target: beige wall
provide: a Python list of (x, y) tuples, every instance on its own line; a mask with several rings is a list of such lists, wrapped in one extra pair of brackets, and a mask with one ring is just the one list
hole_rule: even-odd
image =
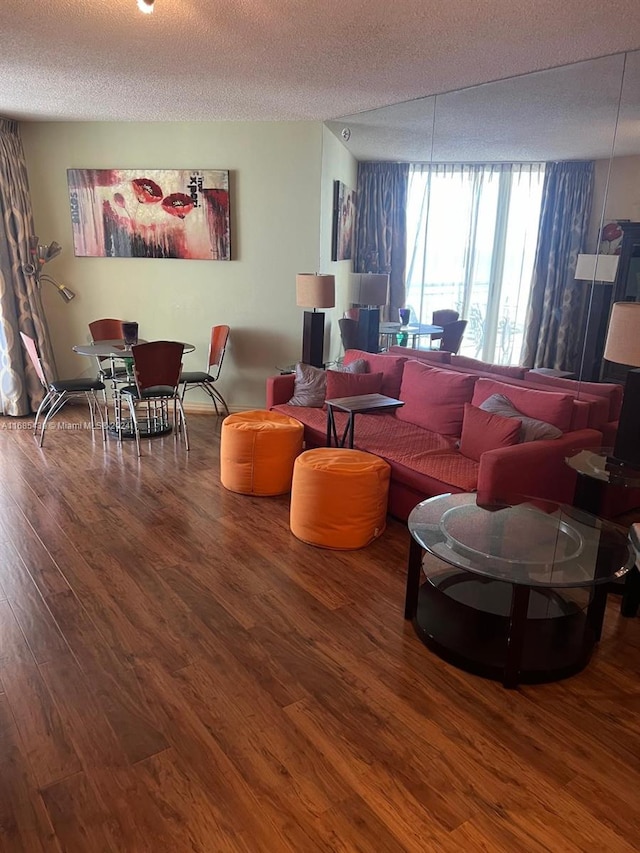
[[(201, 123), (30, 123), (21, 125), (38, 236), (43, 243), (60, 242), (64, 252), (47, 266), (47, 272), (76, 291), (77, 298), (67, 305), (45, 284), (43, 294), (60, 375), (70, 377), (94, 372), (93, 364), (70, 351), (73, 344), (87, 341), (87, 322), (104, 316), (138, 320), (141, 336), (150, 339), (177, 339), (195, 343), (196, 352), (185, 357), (185, 369), (204, 369), (210, 329), (216, 323), (229, 323), (232, 331), (220, 386), (232, 409), (264, 406), (266, 377), (276, 372), (274, 367), (297, 360), (300, 355), (302, 317), (295, 303), (295, 272), (316, 270), (320, 253), (321, 186), (323, 128), (320, 122), (270, 123)], [(228, 169), (230, 173), (233, 261), (229, 262), (108, 258), (74, 258), (66, 170), (70, 168), (167, 168)], [(205, 400), (193, 392), (193, 402)]]
[(353, 269), (352, 261), (331, 261), (332, 222), (333, 214), (333, 180), (341, 180), (348, 188), (355, 188), (357, 184), (357, 161), (340, 141), (325, 127), (323, 131), (323, 153), (320, 230), (321, 236), (321, 268), (323, 272), (334, 274), (336, 282), (336, 308), (327, 314), (326, 324), (330, 326), (325, 341), (325, 359), (334, 360), (343, 354), (337, 321), (348, 306), (348, 275)]
[(606, 203), (604, 207), (604, 222), (617, 219), (627, 219), (640, 222), (640, 156), (628, 156), (613, 159), (609, 170), (609, 160), (596, 161), (591, 221), (590, 226), (588, 252), (596, 252), (597, 248), (606, 190)]

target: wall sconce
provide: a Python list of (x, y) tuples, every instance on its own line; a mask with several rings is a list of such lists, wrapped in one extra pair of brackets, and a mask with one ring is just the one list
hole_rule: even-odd
[(365, 306), (360, 308), (358, 316), (358, 345), (361, 350), (369, 352), (379, 352), (379, 306), (384, 306), (387, 302), (389, 279), (389, 274), (361, 273), (349, 274), (349, 299), (351, 304)]
[(296, 276), (296, 304), (301, 307), (313, 308), (313, 311), (304, 311), (303, 328), (302, 362), (315, 367), (323, 367), (324, 339), (324, 313), (316, 311), (320, 308), (330, 308), (335, 306), (335, 279), (334, 275), (302, 273)]
[[(606, 360), (636, 368), (640, 368), (640, 303), (630, 302), (615, 302), (612, 308), (604, 354)], [(640, 370), (634, 368), (627, 373), (626, 381), (613, 454), (616, 459), (635, 467), (640, 466)]]
[(154, 9), (154, 0), (137, 0), (138, 9), (142, 12), (146, 14), (151, 14)]
[(42, 281), (46, 281), (55, 287), (65, 302), (69, 302), (77, 296), (72, 290), (41, 271), (43, 266), (61, 253), (62, 247), (55, 241), (48, 245), (40, 245), (37, 236), (33, 236), (29, 238), (29, 250), (32, 257), (32, 261), (22, 266), (22, 271), (27, 275), (35, 278), (37, 286), (40, 287)]

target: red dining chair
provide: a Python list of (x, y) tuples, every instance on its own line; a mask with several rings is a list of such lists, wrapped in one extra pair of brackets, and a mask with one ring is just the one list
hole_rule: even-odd
[[(182, 342), (166, 341), (156, 341), (131, 346), (135, 384), (120, 388), (117, 394), (117, 414), (116, 423), (119, 440), (122, 440), (123, 423), (122, 414), (122, 400), (128, 403), (132, 428), (135, 436), (138, 456), (142, 455), (139, 444), (143, 426), (144, 432), (158, 434), (173, 427), (175, 434), (184, 432), (185, 450), (189, 450), (187, 427), (181, 400), (178, 391), (184, 346)], [(144, 406), (145, 416), (140, 417), (137, 410)], [(169, 410), (172, 403), (173, 415), (171, 420)]]
[(46, 376), (36, 341), (24, 333), (20, 332), (23, 343), (36, 373), (45, 391), (45, 395), (36, 413), (34, 421), (34, 437), (37, 437), (38, 422), (41, 415), (45, 414), (42, 422), (39, 445), (43, 446), (45, 430), (50, 419), (61, 410), (71, 397), (83, 394), (88, 402), (92, 431), (95, 427), (94, 411), (99, 415), (104, 440), (106, 441), (106, 421), (96, 395), (96, 391), (104, 391), (105, 387), (101, 380), (84, 378), (48, 381)]
[(207, 371), (182, 372), (179, 382), (183, 386), (181, 397), (182, 402), (187, 390), (198, 387), (207, 393), (213, 401), (217, 415), (220, 414), (218, 403), (222, 405), (227, 415), (230, 413), (227, 404), (222, 395), (215, 386), (220, 374), (230, 331), (230, 327), (226, 325), (217, 325), (212, 327), (209, 348)]

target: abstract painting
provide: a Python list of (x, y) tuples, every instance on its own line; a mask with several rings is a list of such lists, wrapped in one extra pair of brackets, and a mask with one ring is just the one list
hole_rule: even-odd
[(68, 182), (75, 255), (81, 257), (126, 257), (230, 260), (229, 172), (224, 170), (138, 170), (68, 169)]
[(355, 211), (355, 191), (347, 188), (345, 184), (335, 179), (334, 186), (333, 220), (332, 237), (332, 260), (348, 260), (352, 258)]

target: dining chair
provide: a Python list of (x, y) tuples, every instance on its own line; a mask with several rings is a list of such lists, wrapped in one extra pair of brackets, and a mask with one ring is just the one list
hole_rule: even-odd
[[(458, 311), (451, 309), (440, 309), (432, 312), (432, 324), (443, 327), (458, 320), (460, 315)], [(442, 339), (442, 333), (436, 333), (431, 335), (431, 343)]]
[(447, 324), (443, 328), (439, 349), (455, 354), (459, 351), (464, 333), (468, 324), (468, 320), (457, 320)]
[[(140, 440), (141, 434), (152, 433), (156, 434), (172, 426), (175, 433), (184, 432), (185, 450), (189, 450), (187, 426), (181, 400), (178, 392), (184, 346), (182, 342), (166, 341), (155, 341), (131, 346), (135, 384), (119, 388), (117, 394), (117, 412), (116, 422), (118, 437), (122, 441), (123, 426), (122, 401), (127, 402), (137, 449), (137, 455), (141, 457)], [(141, 417), (138, 410), (144, 406), (145, 415)], [(174, 409), (170, 420), (170, 404)]]
[(83, 394), (88, 402), (92, 431), (95, 427), (95, 410), (98, 413), (104, 440), (106, 441), (106, 421), (95, 392), (100, 391), (104, 392), (105, 386), (99, 379), (80, 378), (76, 379), (55, 379), (51, 381), (47, 380), (36, 341), (24, 333), (20, 332), (23, 343), (37, 376), (45, 391), (45, 395), (39, 406), (34, 418), (34, 437), (37, 438), (38, 423), (40, 416), (44, 415), (41, 426), (39, 446), (43, 445), (46, 427), (51, 418), (61, 410), (68, 400), (75, 396)]
[[(110, 318), (104, 318), (93, 321), (88, 324), (92, 342), (98, 342), (123, 339), (122, 320)], [(97, 357), (98, 376), (102, 382), (111, 381), (114, 385), (119, 382), (129, 382), (131, 378), (127, 371), (126, 363), (120, 363), (112, 356)], [(105, 403), (106, 401), (106, 390), (105, 392)]]
[(207, 370), (203, 371), (183, 372), (179, 381), (182, 386), (181, 401), (184, 401), (184, 397), (187, 391), (193, 388), (200, 388), (208, 394), (214, 403), (216, 414), (220, 415), (218, 403), (222, 405), (227, 415), (230, 413), (227, 404), (215, 384), (219, 378), (231, 327), (227, 325), (217, 325), (212, 327), (210, 339)]

